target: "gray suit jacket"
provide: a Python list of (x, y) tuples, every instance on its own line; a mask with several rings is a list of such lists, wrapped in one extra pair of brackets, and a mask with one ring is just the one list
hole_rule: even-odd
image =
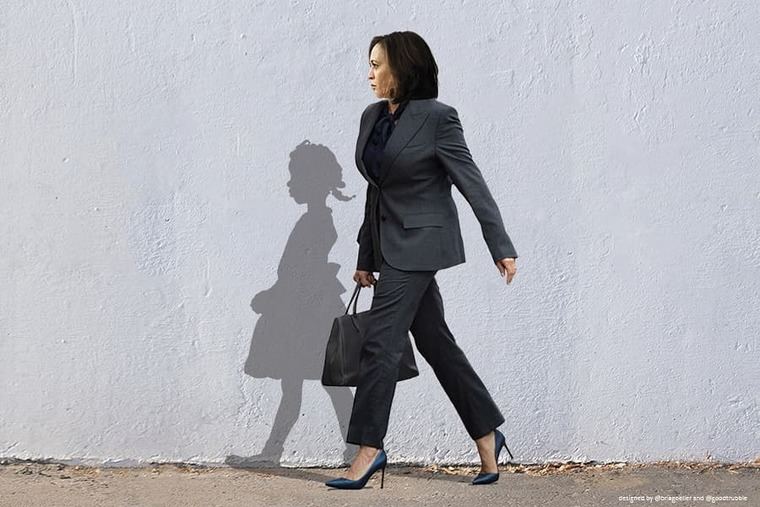
[(368, 182), (364, 218), (357, 239), (359, 246), (357, 270), (380, 271), (381, 254), (388, 264), (400, 270), (438, 270), (466, 262), (457, 209), (451, 194), (452, 182), (469, 203), (481, 227), (482, 233), (493, 260), (518, 256), (506, 231), (498, 207), (468, 149), (456, 109), (435, 99), (419, 99), (408, 103), (386, 144), (381, 162), (384, 178), (377, 182), (369, 175), (362, 159), (364, 148), (382, 107), (387, 107), (387, 100), (381, 100), (369, 105), (362, 114), (355, 156), (358, 169)]

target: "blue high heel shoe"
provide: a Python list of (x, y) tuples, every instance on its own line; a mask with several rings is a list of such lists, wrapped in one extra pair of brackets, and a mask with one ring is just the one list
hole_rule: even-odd
[[(495, 436), (495, 454), (497, 465), (498, 467), (498, 461), (501, 450), (502, 447), (506, 448), (511, 460), (513, 458), (512, 454), (506, 444), (506, 440), (503, 434), (497, 429), (494, 430)], [(498, 480), (499, 476), (498, 472), (494, 473), (479, 473), (472, 481), (472, 485), (479, 485), (492, 483)]]
[(371, 476), (379, 469), (381, 470), (381, 483), (380, 488), (383, 488), (384, 480), (384, 473), (387, 462), (387, 456), (384, 450), (380, 449), (372, 464), (364, 475), (358, 479), (352, 480), (342, 477), (333, 479), (325, 482), (327, 486), (340, 489), (360, 489), (364, 487)]

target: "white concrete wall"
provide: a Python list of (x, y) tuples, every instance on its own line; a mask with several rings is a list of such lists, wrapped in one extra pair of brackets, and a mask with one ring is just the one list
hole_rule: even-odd
[[(492, 264), (472, 211), (457, 193), (469, 262), (438, 274), (451, 329), (508, 418), (502, 427), (517, 461), (576, 460), (748, 460), (760, 456), (758, 337), (760, 330), (760, 10), (756, 1), (603, 1), (357, 2), (136, 1), (124, 3), (75, 0), (32, 2), (9, 0), (0, 7), (0, 456), (121, 465), (157, 461), (245, 464), (279, 452), (272, 441), (282, 439), (282, 465), (336, 465), (356, 450), (345, 449), (339, 424), (347, 425), (352, 399), (351, 389), (324, 389), (316, 378), (330, 321), (350, 295), (366, 184), (353, 164), (360, 112), (375, 99), (367, 85), (366, 49), (373, 35), (411, 28), (428, 40), (440, 67), (440, 100), (458, 108), (471, 151), (492, 188), (520, 257), (515, 282), (506, 287)], [(421, 376), (398, 385), (386, 443), (391, 462), (478, 462), (473, 444), (428, 366), (419, 356)], [(260, 378), (253, 357), (258, 346), (267, 365), (286, 379), (282, 400), (280, 379)], [(342, 180), (350, 200), (324, 199), (329, 187)], [(287, 192), (292, 168), (295, 194), (313, 203), (309, 212)], [(370, 291), (363, 291), (360, 309), (368, 308)]]

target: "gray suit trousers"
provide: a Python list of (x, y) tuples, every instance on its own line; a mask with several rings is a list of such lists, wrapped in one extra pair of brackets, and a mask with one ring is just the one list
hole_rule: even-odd
[(399, 367), (407, 332), (411, 331), (417, 350), (431, 366), (443, 389), (454, 406), (470, 437), (476, 439), (486, 435), (506, 421), (481, 380), (456, 342), (444, 319), (444, 309), (438, 285), (434, 277), (437, 271), (403, 271), (393, 268), (383, 260), (374, 289), (373, 298), (365, 331), (366, 337), (360, 360), (360, 376), (356, 390), (346, 441), (355, 444), (383, 448)]

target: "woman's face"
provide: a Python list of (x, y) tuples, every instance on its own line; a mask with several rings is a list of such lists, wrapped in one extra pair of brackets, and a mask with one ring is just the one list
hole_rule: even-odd
[(391, 99), (392, 89), (395, 83), (391, 70), (387, 62), (385, 51), (381, 43), (376, 43), (372, 49), (370, 56), (370, 68), (368, 78), (375, 95), (379, 98)]

